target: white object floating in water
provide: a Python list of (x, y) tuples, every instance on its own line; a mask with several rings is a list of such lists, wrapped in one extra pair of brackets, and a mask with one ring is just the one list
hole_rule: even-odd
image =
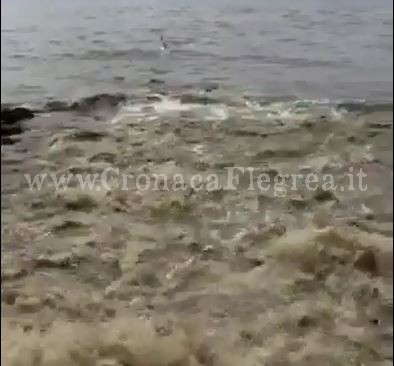
[(161, 43), (161, 47), (160, 48), (162, 52), (163, 52), (167, 51), (169, 47), (168, 48), (168, 43), (165, 41), (163, 36), (161, 34), (160, 39)]

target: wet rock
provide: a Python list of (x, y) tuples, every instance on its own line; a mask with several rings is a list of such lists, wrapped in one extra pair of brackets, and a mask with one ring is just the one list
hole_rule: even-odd
[(9, 136), (4, 136), (2, 133), (1, 140), (1, 145), (11, 145), (15, 143), (15, 140)]
[(123, 94), (119, 93), (113, 94), (109, 94), (103, 93), (105, 94), (99, 94), (84, 98), (79, 101), (72, 104), (71, 109), (84, 112), (92, 110), (113, 108), (126, 101), (127, 100), (127, 96)]
[(3, 122), (6, 124), (13, 124), (20, 121), (34, 118), (34, 113), (30, 110), (26, 108), (18, 107), (17, 108), (13, 108), (9, 109), (8, 108), (4, 109), (1, 110), (1, 123), (3, 127)]
[(26, 108), (16, 108), (10, 109), (6, 108), (1, 110), (1, 145), (7, 145), (12, 144), (16, 141), (10, 136), (19, 135), (24, 131), (21, 121), (33, 118), (35, 113)]
[(1, 131), (2, 137), (6, 136), (10, 136), (20, 134), (24, 131), (19, 123), (11, 124), (7, 124), (2, 122), (1, 125)]

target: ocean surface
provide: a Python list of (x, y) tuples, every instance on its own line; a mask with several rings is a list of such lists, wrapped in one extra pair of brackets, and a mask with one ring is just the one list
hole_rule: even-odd
[[(332, 0), (269, 1), (265, 0), (216, 0), (212, 1), (172, 0), (98, 0), (93, 2), (86, 0), (2, 0), (1, 51), (2, 102), (34, 101), (46, 98), (74, 98), (104, 92), (123, 91), (129, 94), (150, 79), (160, 79), (172, 86), (196, 85), (213, 82), (239, 90), (248, 90), (271, 96), (293, 96), (311, 99), (365, 99), (371, 101), (392, 100), (393, 6), (390, 0)], [(160, 53), (160, 35), (164, 36), (169, 45), (169, 53)]]

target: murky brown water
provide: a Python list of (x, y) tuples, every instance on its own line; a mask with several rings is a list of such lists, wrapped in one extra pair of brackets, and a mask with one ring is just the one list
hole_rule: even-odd
[[(47, 112), (26, 123), (26, 129), (16, 144), (2, 146), (2, 357), (6, 365), (173, 365), (390, 365), (392, 359), (392, 107), (362, 106), (344, 109), (334, 105), (305, 102), (263, 102), (257, 98), (228, 99), (217, 93), (193, 103), (185, 93), (169, 93), (165, 96), (135, 96), (118, 110), (95, 108), (84, 114), (75, 111)], [(44, 185), (43, 190), (29, 190), (24, 174), (51, 173), (101, 173), (106, 167), (118, 167), (121, 173), (202, 175), (217, 174), (222, 182), (226, 180), (225, 166), (254, 167), (257, 172), (334, 174), (336, 182), (346, 185), (346, 174), (351, 167), (366, 171), (367, 191), (310, 192), (302, 185), (292, 192), (287, 182), (288, 195), (276, 198), (274, 191), (249, 191), (247, 176), (241, 177), (238, 190), (139, 191), (135, 189), (81, 190), (76, 183), (66, 190), (55, 191), (53, 185)]]

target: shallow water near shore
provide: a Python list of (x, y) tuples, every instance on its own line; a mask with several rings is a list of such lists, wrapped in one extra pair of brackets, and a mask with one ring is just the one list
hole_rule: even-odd
[[(266, 1), (227, 2), (131, 1), (51, 1), (3, 0), (2, 5), (2, 118), (1, 165), (2, 222), (1, 269), (2, 362), (8, 366), (247, 366), (322, 365), (387, 366), (393, 363), (393, 308), (393, 205), (392, 6), (388, 1), (301, 1), (296, 5), (286, 0), (270, 3)], [(107, 187), (99, 180), (82, 189), (77, 177), (100, 176), (107, 171)], [(233, 189), (227, 189), (230, 169), (245, 168)], [(157, 185), (158, 189), (141, 189), (135, 181), (139, 175)], [(52, 178), (71, 175), (67, 189), (57, 188)], [(29, 187), (29, 179), (46, 174), (41, 189)], [(177, 175), (184, 178), (186, 189), (173, 189)], [(160, 33), (169, 44), (169, 52), (160, 52)], [(260, 188), (259, 175), (272, 180), (268, 189)], [(220, 186), (208, 190), (205, 182), (214, 176)], [(324, 189), (324, 178), (331, 177), (337, 189)], [(20, 107), (27, 118), (16, 122), (15, 107)], [(305, 178), (316, 177), (315, 189), (310, 189)], [(189, 184), (199, 174), (203, 183)], [(295, 186), (292, 176), (301, 175)], [(356, 173), (365, 173), (361, 183)]]
[[(253, 96), (230, 97), (220, 90), (208, 92), (196, 88), (188, 90), (152, 90), (145, 94), (130, 96), (111, 108), (112, 96), (94, 97), (58, 111), (42, 106), (34, 119), (25, 122), (23, 134), (15, 137), (15, 144), (2, 146), (2, 357), (7, 365), (237, 365), (271, 364), (386, 365), (392, 361), (392, 183), (392, 111), (390, 105), (342, 104), (313, 101), (272, 101)], [(223, 183), (227, 178), (225, 167), (252, 167), (260, 174), (298, 173), (333, 174), (336, 182), (346, 186), (349, 167), (362, 168), (366, 175), (367, 191), (310, 191), (303, 185), (279, 198), (272, 190), (249, 190), (247, 176), (241, 176), (237, 190), (197, 190), (190, 187), (183, 191), (123, 189), (114, 178), (110, 189), (82, 189), (74, 180), (68, 189), (56, 190), (49, 180), (40, 189), (30, 190), (24, 174), (101, 174), (107, 167), (118, 168), (120, 174), (165, 174), (169, 177), (216, 174)]]

